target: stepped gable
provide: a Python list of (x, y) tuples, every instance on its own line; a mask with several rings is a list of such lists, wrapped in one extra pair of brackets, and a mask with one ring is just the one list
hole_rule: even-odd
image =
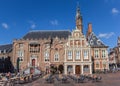
[(42, 39), (55, 38), (55, 37), (67, 39), (70, 34), (71, 36), (71, 32), (69, 31), (31, 31), (29, 32), (22, 38), (26, 40), (27, 39)]
[(92, 31), (88, 37), (88, 41), (91, 47), (109, 47), (105, 45)]

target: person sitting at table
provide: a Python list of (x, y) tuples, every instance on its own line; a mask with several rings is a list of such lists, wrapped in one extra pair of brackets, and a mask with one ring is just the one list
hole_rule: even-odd
[(6, 77), (8, 80), (11, 76), (11, 73), (9, 71), (6, 75)]
[(7, 77), (3, 76), (5, 77), (2, 77), (3, 82), (4, 81), (7, 81), (8, 80)]

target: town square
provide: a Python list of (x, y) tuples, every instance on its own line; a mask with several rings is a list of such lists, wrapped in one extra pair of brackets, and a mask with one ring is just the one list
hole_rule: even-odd
[[(119, 7), (120, 1), (116, 0), (116, 2), (112, 0), (100, 0), (96, 1), (70, 0), (72, 1), (66, 0), (39, 0), (41, 1), (36, 0), (32, 0), (26, 1), (22, 0), (17, 2), (16, 0), (11, 1), (6, 0), (4, 1), (0, 1), (0, 10), (4, 10), (0, 15), (1, 20), (0, 21), (1, 24), (0, 29), (1, 36), (0, 41), (1, 39), (0, 46), (0, 86), (60, 86), (119, 86), (120, 76), (120, 48), (119, 21), (120, 16), (119, 11)], [(109, 8), (109, 12), (107, 11)]]

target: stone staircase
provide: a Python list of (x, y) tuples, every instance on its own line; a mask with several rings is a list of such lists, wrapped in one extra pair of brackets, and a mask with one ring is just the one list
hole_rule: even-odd
[[(40, 74), (42, 72), (36, 67), (32, 68), (34, 69), (34, 74)], [(30, 74), (30, 68), (32, 67), (29, 67), (25, 69), (24, 72), (26, 74)]]

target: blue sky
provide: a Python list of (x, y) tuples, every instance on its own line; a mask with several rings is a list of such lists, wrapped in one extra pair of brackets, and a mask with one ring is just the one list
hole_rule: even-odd
[(0, 0), (0, 44), (5, 44), (12, 43), (14, 39), (17, 39), (22, 38), (25, 34), (31, 30), (71, 30), (75, 29), (75, 19), (77, 2), (79, 2), (80, 6), (80, 10), (83, 17), (83, 28), (84, 34), (86, 34), (87, 28), (88, 23), (91, 22), (92, 24), (93, 30), (96, 35), (107, 45), (111, 47), (113, 47), (117, 45), (117, 39), (120, 35), (119, 30), (120, 32), (120, 0)]

